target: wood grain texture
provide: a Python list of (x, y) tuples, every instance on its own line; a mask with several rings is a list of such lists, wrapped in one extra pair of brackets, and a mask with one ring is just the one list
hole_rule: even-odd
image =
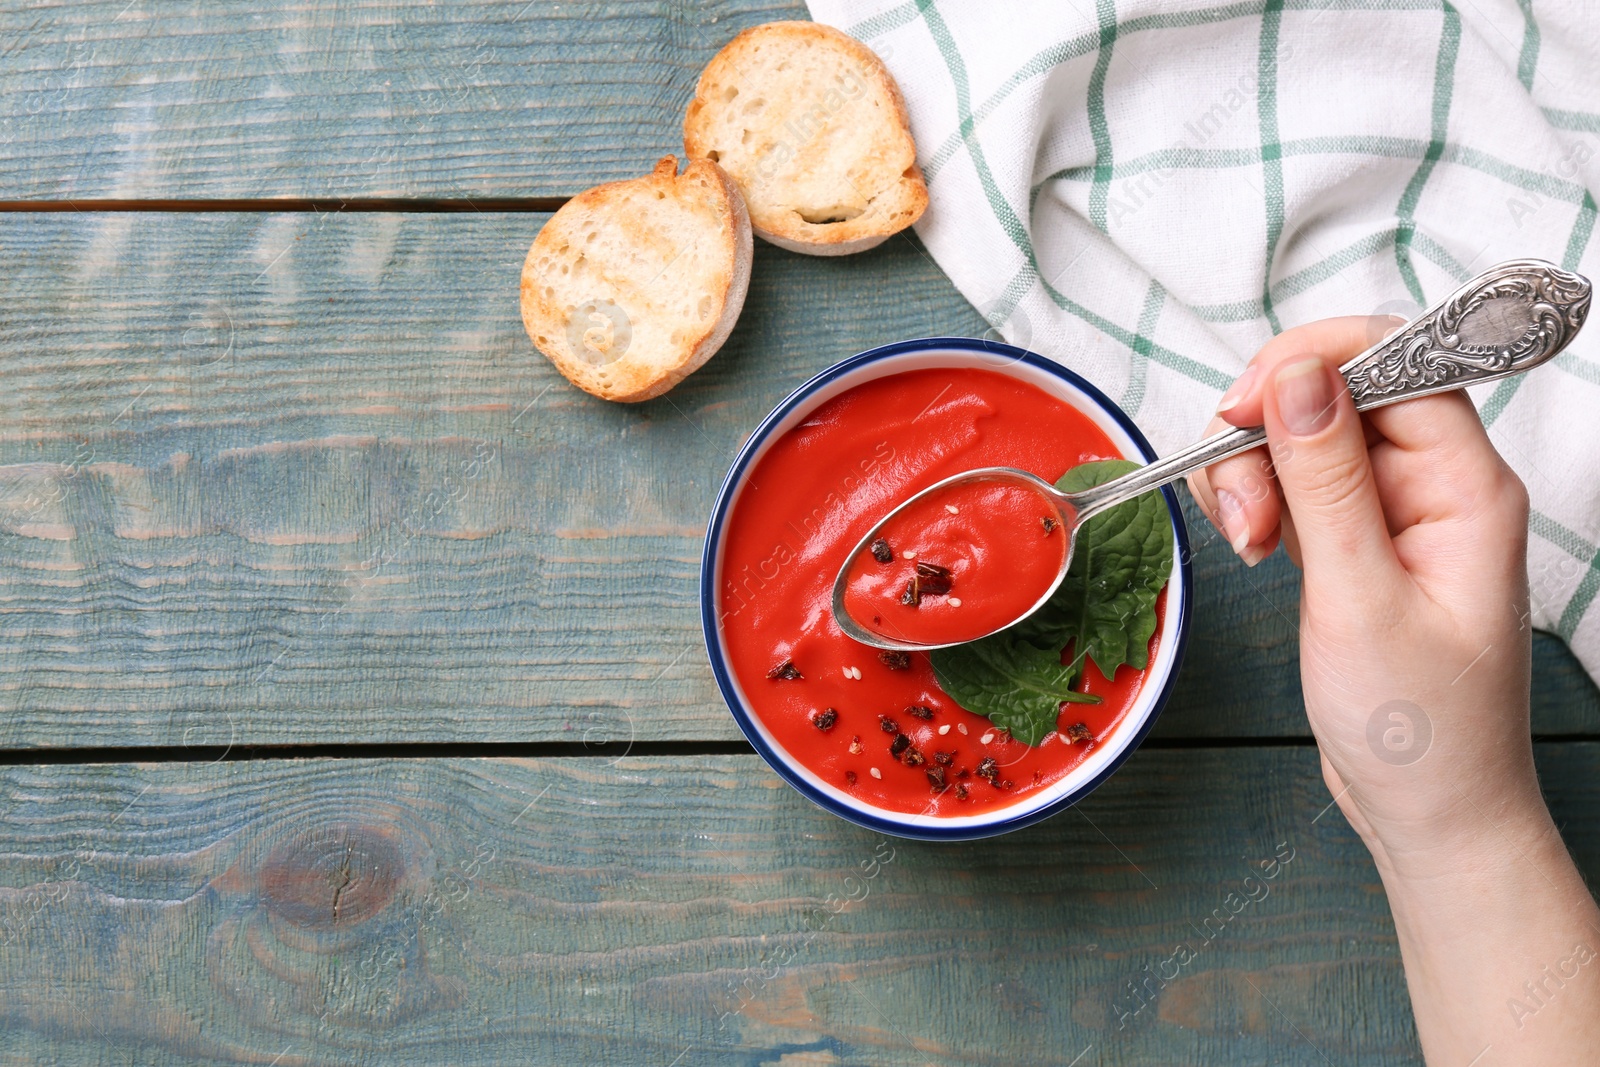
[(60, 215), (1, 217), (0, 338), (0, 745), (25, 745), (737, 737), (706, 670), (696, 608), (699, 549), (712, 498), (742, 437), (789, 389), (845, 354), (907, 336), (970, 332), (983, 326), (910, 237), (844, 264), (763, 249), (743, 319), (725, 350), (670, 396), (644, 405), (609, 405), (570, 388), (528, 341), (518, 316), (515, 279), (542, 215)]
[[(0, 216), (0, 598), (0, 746), (293, 744), (325, 742), (722, 739), (738, 737), (706, 670), (696, 606), (699, 546), (715, 492), (741, 439), (787, 391), (841, 356), (901, 337), (979, 333), (985, 326), (909, 236), (842, 262), (761, 249), (746, 310), (727, 348), (669, 396), (637, 407), (605, 404), (567, 386), (525, 338), (514, 293), (522, 256), (544, 216), (387, 214), (58, 214)], [(1198, 601), (1186, 668), (1161, 736), (1304, 736), (1294, 638), (1298, 579), (1282, 557), (1247, 572), (1192, 511)], [(1541, 640), (1538, 730), (1591, 732), (1600, 718), (1594, 688), (1558, 643)]]
[(642, 175), (664, 152), (682, 153), (682, 116), (703, 64), (744, 26), (807, 15), (800, 0), (610, 0), (559, 3), (548, 0), (386, 0), (271, 0), (254, 4), (172, 4), (105, 1), (0, 7), (0, 198), (133, 198), (567, 196), (598, 182)]
[[(1080, 807), (1016, 835), (958, 846), (887, 841), (813, 808), (753, 758), (254, 762), (207, 765), (10, 767), (0, 775), (0, 1061), (177, 1064), (639, 1063), (1058, 1064), (1142, 1064), (1419, 1063), (1391, 924), (1374, 868), (1326, 794), (1309, 747), (1141, 753)], [(1600, 745), (1566, 744), (1540, 747), (1544, 785), (1584, 871), (1599, 875)], [(1140, 1003), (1129, 991), (1182, 943), (1197, 955)], [(1257, 865), (1282, 847), (1293, 858), (1268, 880)]]

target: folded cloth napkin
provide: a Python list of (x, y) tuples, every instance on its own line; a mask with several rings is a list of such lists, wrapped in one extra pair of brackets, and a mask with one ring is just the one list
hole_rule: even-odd
[[(881, 54), (904, 93), (932, 203), (917, 229), (931, 256), (1006, 340), (1055, 358), (1092, 380), (1136, 419), (1162, 455), (1200, 435), (1222, 390), (1275, 331), (1334, 314), (1414, 313), (1501, 259), (1540, 257), (1597, 278), (1600, 250), (1592, 239), (1600, 177), (1600, 3), (1580, 0), (1245, 0), (1226, 4), (1201, 0), (807, 0), (813, 17), (851, 33)], [(1600, 677), (1600, 322), (1594, 323), (1552, 366), (1472, 393), (1496, 445), (1528, 485), (1533, 503), (1529, 559), (1534, 624), (1564, 637), (1593, 677)]]

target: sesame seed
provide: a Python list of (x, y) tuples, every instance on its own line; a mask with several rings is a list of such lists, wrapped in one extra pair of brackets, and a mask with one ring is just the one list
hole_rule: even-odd
[(880, 771), (876, 766), (869, 769), (869, 773), (876, 779), (881, 779), (882, 775)]
[(963, 604), (959, 597), (949, 597), (947, 599), (949, 604), (954, 607), (959, 607)]
[(950, 724), (944, 724), (939, 727), (937, 731), (939, 735), (947, 735), (950, 729)]
[(962, 735), (968, 735), (969, 732), (967, 726), (963, 723), (958, 723), (957, 728)]
[(908, 560), (915, 559), (917, 553), (913, 550), (904, 550), (902, 553), (903, 558)]
[(945, 509), (947, 512), (953, 515), (959, 514), (959, 509), (956, 505), (946, 504)]
[(987, 745), (991, 743), (995, 736), (993, 732), (986, 732), (980, 739), (980, 743)]

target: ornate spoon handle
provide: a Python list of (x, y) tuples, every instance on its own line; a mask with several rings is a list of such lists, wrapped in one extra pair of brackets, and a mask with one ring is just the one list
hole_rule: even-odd
[[(1513, 260), (1491, 268), (1381, 342), (1340, 367), (1359, 411), (1520, 374), (1553, 358), (1567, 346), (1585, 322), (1593, 291), (1589, 279), (1540, 260)], [(1208, 437), (1187, 448), (1105, 484), (1069, 496), (1080, 520), (1264, 442), (1263, 428), (1236, 428)]]

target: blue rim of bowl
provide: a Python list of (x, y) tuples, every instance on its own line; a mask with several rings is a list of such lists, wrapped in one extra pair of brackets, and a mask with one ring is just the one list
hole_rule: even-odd
[(1170, 484), (1161, 490), (1171, 515), (1184, 594), (1174, 636), (1175, 646), (1173, 664), (1145, 719), (1122, 749), (1101, 771), (1074, 791), (1042, 807), (981, 825), (944, 828), (905, 824), (844, 805), (817, 790), (766, 742), (751, 720), (732, 681), (715, 619), (714, 554), (722, 535), (732, 496), (753, 456), (778, 422), (811, 397), (817, 390), (845, 374), (887, 358), (912, 353), (952, 350), (1004, 356), (1054, 375), (1086, 394), (1129, 435), (1147, 463), (1157, 458), (1149, 442), (1125, 412), (1096, 387), (1070, 369), (1027, 350), (977, 337), (935, 337), (895, 342), (862, 352), (828, 367), (790, 393), (755, 429), (738, 453), (716, 496), (702, 554), (700, 592), (701, 619), (710, 665), (723, 699), (748, 742), (774, 771), (813, 804), (856, 825), (896, 837), (935, 841), (974, 840), (1003, 834), (1035, 824), (1073, 806), (1105, 782), (1142, 743), (1159, 718), (1173, 690), (1183, 662), (1190, 620), (1193, 587), (1189, 543), (1181, 507)]

